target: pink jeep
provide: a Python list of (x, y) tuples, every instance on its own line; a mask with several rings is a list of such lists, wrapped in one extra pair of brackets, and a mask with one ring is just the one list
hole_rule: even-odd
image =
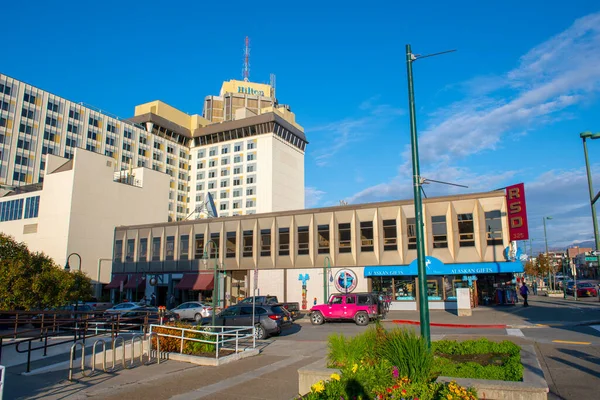
[(337, 294), (331, 295), (327, 304), (316, 305), (311, 308), (310, 313), (310, 320), (313, 325), (319, 325), (331, 320), (346, 320), (350, 319), (354, 320), (357, 325), (367, 325), (371, 319), (378, 319), (380, 315), (378, 300), (377, 296), (370, 293), (352, 293), (348, 294)]

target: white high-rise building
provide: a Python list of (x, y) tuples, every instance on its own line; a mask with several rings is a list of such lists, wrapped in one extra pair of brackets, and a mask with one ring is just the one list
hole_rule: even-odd
[[(219, 216), (226, 216), (298, 209), (304, 208), (304, 153), (307, 142), (302, 127), (295, 122), (295, 117), (288, 107), (278, 104), (269, 85), (231, 80), (224, 83), (219, 96), (205, 101), (205, 107), (210, 103), (210, 116), (189, 115), (162, 102), (156, 101), (136, 106), (134, 118), (126, 119), (116, 117), (96, 108), (70, 101), (0, 73), (0, 194), (15, 187), (43, 182), (47, 153), (72, 159), (76, 147), (113, 157), (115, 171), (144, 167), (163, 172), (170, 176), (168, 220), (179, 220), (198, 217), (196, 210), (205, 202), (208, 191), (213, 195)], [(218, 107), (222, 107), (223, 123), (216, 116)], [(217, 104), (220, 98), (228, 101)]]

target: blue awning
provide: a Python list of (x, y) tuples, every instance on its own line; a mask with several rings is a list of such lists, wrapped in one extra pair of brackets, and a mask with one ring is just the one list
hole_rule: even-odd
[[(432, 276), (439, 275), (489, 274), (506, 273), (524, 273), (524, 268), (521, 262), (490, 262), (468, 263), (459, 263), (445, 264), (437, 258), (426, 256), (426, 266), (427, 274)], [(418, 276), (417, 260), (415, 259), (408, 265), (384, 266), (364, 266), (364, 277), (375, 276)]]

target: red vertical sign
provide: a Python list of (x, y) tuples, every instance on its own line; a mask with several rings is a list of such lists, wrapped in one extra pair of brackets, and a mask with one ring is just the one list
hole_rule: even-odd
[(518, 184), (506, 187), (506, 196), (509, 224), (509, 235), (511, 241), (524, 240), (529, 239), (525, 196), (524, 185), (522, 182)]

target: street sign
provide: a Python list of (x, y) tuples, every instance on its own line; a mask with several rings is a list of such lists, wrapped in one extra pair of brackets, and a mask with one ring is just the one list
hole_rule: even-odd
[(585, 261), (590, 261), (595, 262), (593, 261), (598, 261), (598, 257), (592, 256), (586, 256), (585, 259)]
[(600, 251), (593, 251), (590, 253), (594, 256), (598, 256), (600, 255)]

